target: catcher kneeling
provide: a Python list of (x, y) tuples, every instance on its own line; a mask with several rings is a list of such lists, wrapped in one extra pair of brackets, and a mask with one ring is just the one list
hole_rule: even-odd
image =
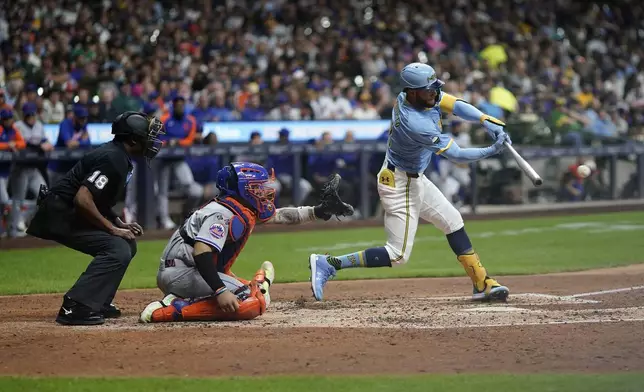
[(157, 285), (166, 296), (161, 300), (149, 304), (140, 315), (140, 322), (210, 321), (251, 320), (264, 313), (270, 302), (269, 287), (274, 281), (275, 272), (272, 264), (266, 260), (251, 281), (238, 278), (231, 272), (231, 268), (257, 223), (290, 224), (299, 224), (319, 219), (328, 220), (333, 216), (349, 216), (353, 214), (353, 207), (343, 202), (337, 192), (340, 176), (334, 174), (323, 190), (320, 205), (313, 207), (281, 208), (276, 209), (273, 203), (275, 191), (266, 184), (274, 179), (264, 167), (253, 163), (235, 162), (221, 169), (217, 176), (217, 185), (220, 195), (192, 213), (172, 236), (163, 253), (157, 277)]

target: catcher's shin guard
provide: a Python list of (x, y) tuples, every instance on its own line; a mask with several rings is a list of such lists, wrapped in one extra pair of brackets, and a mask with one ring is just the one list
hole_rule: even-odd
[(486, 270), (481, 263), (478, 254), (474, 253), (461, 255), (457, 257), (459, 261), (472, 281), (473, 285), (473, 294), (472, 298), (475, 300), (500, 300), (505, 301), (509, 295), (509, 289), (506, 287), (501, 285), (494, 279), (490, 278), (487, 274)]
[(151, 321), (156, 322), (189, 321), (228, 321), (251, 320), (263, 314), (266, 310), (266, 304), (263, 295), (255, 283), (250, 283), (251, 293), (240, 302), (238, 311), (234, 313), (224, 312), (219, 308), (216, 298), (212, 297), (202, 299), (194, 301), (183, 300), (178, 298), (174, 299), (170, 305), (155, 310), (152, 314)]

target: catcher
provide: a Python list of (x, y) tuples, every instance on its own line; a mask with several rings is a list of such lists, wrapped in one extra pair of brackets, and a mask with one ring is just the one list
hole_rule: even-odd
[(340, 176), (334, 174), (323, 190), (320, 204), (314, 207), (274, 208), (274, 190), (266, 184), (275, 180), (264, 167), (253, 163), (235, 162), (221, 169), (217, 176), (217, 186), (220, 192), (219, 196), (191, 214), (180, 228), (174, 232), (163, 253), (157, 277), (157, 286), (166, 295), (162, 300), (150, 303), (140, 315), (140, 322), (210, 321), (251, 320), (264, 313), (270, 302), (269, 287), (274, 281), (274, 267), (269, 261), (264, 262), (252, 281), (238, 278), (231, 272), (231, 268), (257, 223), (288, 224), (299, 224), (319, 219), (328, 220), (333, 216), (352, 216), (354, 207), (342, 202), (337, 192)]

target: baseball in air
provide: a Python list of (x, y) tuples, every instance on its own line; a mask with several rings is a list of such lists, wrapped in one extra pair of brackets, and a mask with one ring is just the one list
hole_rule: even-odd
[(579, 165), (577, 169), (577, 173), (581, 178), (585, 178), (589, 176), (591, 174), (591, 170), (590, 167), (584, 164), (580, 165)]

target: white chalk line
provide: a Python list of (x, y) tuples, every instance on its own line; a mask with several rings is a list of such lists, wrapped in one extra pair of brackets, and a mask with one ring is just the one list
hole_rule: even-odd
[(507, 327), (534, 326), (562, 325), (571, 324), (595, 324), (608, 323), (631, 322), (643, 322), (644, 318), (622, 318), (620, 319), (597, 319), (575, 320), (567, 320), (543, 322), (527, 322), (509, 323), (487, 324), (478, 324), (474, 326), (461, 326), (457, 327), (449, 326), (410, 326), (404, 328), (433, 329), (453, 329), (484, 328)]
[[(560, 302), (574, 304), (596, 304), (602, 302), (597, 300), (579, 299), (577, 297), (569, 296), (561, 296), (538, 293), (519, 293), (517, 294), (510, 294), (508, 301), (511, 304), (513, 299), (523, 299), (527, 300), (534, 299), (539, 299), (550, 300), (554, 302)], [(418, 297), (412, 298), (417, 300), (438, 301), (453, 301), (458, 302), (463, 301), (476, 302), (469, 296), (436, 296), (432, 297)]]
[(596, 296), (610, 294), (625, 292), (633, 291), (642, 290), (644, 289), (644, 285), (642, 286), (634, 286), (630, 287), (613, 289), (597, 291), (593, 292), (581, 293), (568, 296), (568, 297), (573, 298), (579, 298), (583, 297)]

